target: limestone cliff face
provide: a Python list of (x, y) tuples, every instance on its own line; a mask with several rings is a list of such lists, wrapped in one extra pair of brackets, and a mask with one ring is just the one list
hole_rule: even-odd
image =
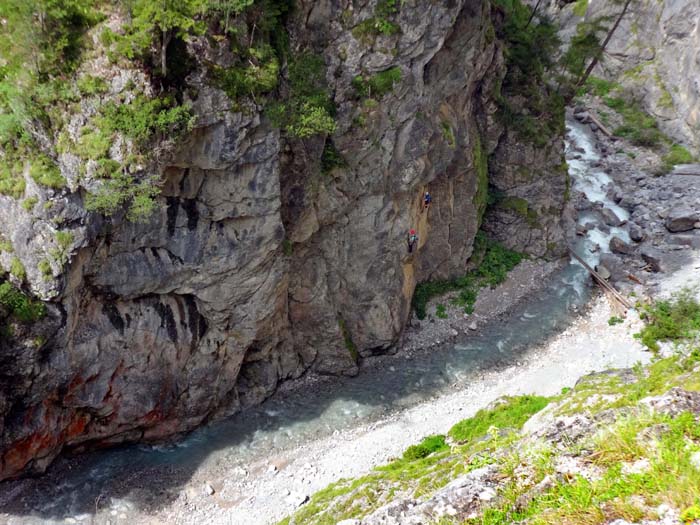
[[(662, 130), (676, 140), (694, 148), (696, 153), (700, 146), (700, 79), (697, 73), (700, 66), (700, 4), (694, 0), (639, 0), (633, 2), (609, 44), (604, 59), (593, 74), (619, 82), (636, 98), (641, 101), (646, 111), (656, 117)], [(557, 0), (551, 0), (547, 6), (549, 13), (562, 25), (562, 35), (567, 39), (574, 33), (580, 21), (618, 13), (621, 9), (609, 0), (589, 0), (585, 16), (577, 16), (574, 3)]]
[[(0, 222), (25, 267), (31, 292), (46, 300), (50, 314), (27, 333), (0, 342), (0, 479), (31, 470), (40, 471), (64, 448), (158, 439), (191, 429), (208, 419), (232, 413), (263, 400), (283, 381), (309, 371), (337, 374), (356, 374), (358, 358), (387, 351), (397, 343), (410, 313), (411, 298), (417, 282), (463, 274), (484, 209), (489, 155), (492, 184), (525, 199), (533, 209), (548, 210), (550, 218), (537, 225), (514, 214), (488, 220), (493, 233), (506, 235), (511, 243), (541, 256), (563, 238), (557, 221), (564, 204), (561, 138), (554, 138), (546, 153), (518, 143), (496, 120), (495, 88), (505, 73), (502, 45), (494, 36), (492, 7), (487, 0), (402, 1), (397, 34), (355, 37), (352, 30), (374, 14), (375, 1), (303, 0), (288, 23), (292, 49), (307, 49), (323, 56), (337, 114), (334, 136), (292, 141), (274, 128), (258, 105), (234, 106), (223, 92), (209, 84), (202, 63), (189, 78), (197, 124), (188, 137), (152, 168), (163, 180), (159, 210), (145, 223), (132, 223), (119, 216), (106, 219), (84, 211), (76, 159), (64, 155), (60, 163), (71, 188), (57, 192), (28, 183), (32, 195), (55, 204), (31, 215), (9, 197), (0, 196)], [(402, 78), (375, 106), (358, 101), (352, 83), (357, 74), (371, 74), (398, 67)], [(38, 260), (57, 246), (53, 234), (59, 222), (72, 233), (63, 268), (53, 268), (50, 277), (37, 269)], [(328, 174), (321, 171), (321, 155), (329, 140), (345, 161)], [(418, 229), (419, 249), (408, 255), (405, 236), (410, 228)], [(421, 197), (426, 189), (434, 196), (430, 213), (421, 213)], [(114, 92), (126, 81), (124, 71), (107, 77)], [(521, 180), (515, 173), (524, 164), (530, 174)], [(0, 261), (7, 269), (11, 255), (0, 252)], [(191, 51), (198, 59), (203, 52), (194, 41)]]

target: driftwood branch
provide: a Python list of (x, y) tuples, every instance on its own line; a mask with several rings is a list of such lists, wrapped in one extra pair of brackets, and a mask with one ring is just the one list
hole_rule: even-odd
[(622, 305), (626, 309), (632, 309), (633, 305), (597, 272), (587, 263), (569, 246), (569, 250), (571, 254), (591, 275), (596, 283), (611, 297)]
[(588, 112), (589, 117), (594, 124), (607, 136), (611, 138), (613, 137), (613, 133), (593, 114), (589, 109)]

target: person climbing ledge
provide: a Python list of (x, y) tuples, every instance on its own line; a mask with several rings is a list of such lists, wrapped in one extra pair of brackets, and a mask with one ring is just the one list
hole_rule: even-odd
[(427, 211), (432, 201), (432, 197), (428, 191), (426, 191), (424, 197), (424, 201), (423, 199), (424, 205), (423, 210)]
[(418, 237), (415, 230), (411, 229), (409, 233), (407, 241), (408, 245), (408, 253), (412, 253), (414, 247), (418, 240)]

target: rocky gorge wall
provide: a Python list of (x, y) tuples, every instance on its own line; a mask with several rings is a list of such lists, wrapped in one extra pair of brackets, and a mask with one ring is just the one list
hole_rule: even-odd
[[(514, 209), (487, 215), (486, 228), (511, 246), (539, 256), (560, 252), (563, 235), (558, 223), (565, 200), (561, 137), (553, 137), (545, 151), (522, 143), (497, 120), (497, 86), (507, 70), (501, 41), (493, 35), (502, 15), (486, 0), (452, 0), (448, 2), (403, 2), (396, 17), (399, 33), (363, 35), (356, 28), (373, 16), (376, 2), (300, 1), (287, 25), (291, 47), (323, 55), (338, 126), (333, 136), (293, 140), (274, 127), (259, 104), (237, 105), (208, 80), (203, 60), (222, 60), (199, 38), (188, 44), (199, 63), (188, 79), (196, 122), (193, 131), (153, 168), (163, 182), (156, 212), (144, 223), (89, 213), (83, 206), (85, 179), (80, 176), (79, 159), (66, 152), (59, 155), (61, 170), (69, 185), (64, 191), (40, 187), (27, 176), (27, 193), (41, 203), (30, 212), (9, 196), (0, 195), (2, 235), (14, 248), (0, 253), (0, 263), (7, 270), (17, 258), (26, 270), (27, 289), (46, 302), (48, 316), (0, 341), (0, 479), (44, 469), (61, 450), (165, 438), (262, 401), (283, 381), (305, 373), (356, 374), (358, 359), (390, 350), (400, 339), (417, 282), (463, 275), (485, 210), (487, 184), (523, 200), (540, 220)], [(392, 90), (371, 103), (358, 97), (354, 78), (383, 72), (396, 67), (401, 73)], [(120, 93), (128, 78), (144, 74), (113, 69), (98, 56), (89, 66), (106, 78), (112, 96)], [(322, 170), (321, 158), (330, 143), (344, 160), (329, 171)], [(418, 250), (407, 254), (406, 235), (411, 227), (419, 232)], [(48, 273), (39, 263), (59, 249), (64, 265), (53, 259)], [(434, 195), (429, 213), (420, 211), (423, 191)], [(83, 101), (81, 118), (95, 110), (95, 102)], [(56, 240), (58, 226), (71, 234), (67, 243)]]
[[(635, 99), (639, 100), (646, 111), (656, 118), (662, 131), (674, 139), (689, 146), (696, 155), (700, 148), (700, 80), (695, 73), (700, 65), (700, 4), (693, 0), (633, 0), (626, 15), (615, 32), (606, 49), (604, 57), (593, 74), (617, 82)], [(602, 16), (613, 16), (620, 12), (621, 6), (609, 0), (552, 0), (541, 4), (560, 26), (562, 36), (566, 41), (576, 33), (577, 25), (583, 21), (591, 21)]]

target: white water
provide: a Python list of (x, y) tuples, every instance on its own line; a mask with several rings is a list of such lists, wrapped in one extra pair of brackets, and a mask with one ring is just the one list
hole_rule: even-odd
[[(11, 523), (105, 523), (122, 515), (128, 516), (139, 503), (132, 500), (130, 480), (137, 480), (140, 487), (154, 470), (162, 484), (163, 473), (172, 470), (187, 474), (214, 458), (228, 465), (246, 465), (258, 458), (271, 457), (293, 447), (330, 436), (335, 432), (369, 424), (392, 413), (403, 412), (435, 396), (465, 389), (486, 371), (493, 371), (513, 363), (530, 348), (565, 328), (571, 321), (572, 306), (581, 306), (589, 299), (588, 274), (576, 263), (572, 263), (555, 275), (550, 284), (513, 314), (507, 323), (494, 322), (484, 328), (481, 334), (463, 340), (451, 347), (423, 353), (410, 360), (403, 359), (374, 363), (355, 378), (337, 378), (318, 384), (313, 392), (300, 391), (274, 396), (261, 406), (227, 420), (202, 428), (176, 444), (168, 446), (132, 446), (83, 456), (70, 470), (61, 462), (46, 477), (46, 482), (36, 484), (27, 490), (27, 496), (43, 504), (29, 513), (14, 513)], [(606, 197), (605, 186), (611, 181), (606, 174), (590, 167), (599, 159), (590, 136), (578, 123), (570, 123), (570, 132), (577, 144), (584, 148), (582, 159), (569, 159), (570, 172), (575, 188), (585, 193), (589, 199), (610, 208), (622, 219), (627, 219), (626, 212)], [(579, 239), (576, 248), (589, 264), (596, 265), (599, 254), (593, 251), (596, 246), (607, 252), (610, 239), (614, 234), (626, 239), (624, 229), (611, 228), (609, 234), (595, 227), (586, 237)], [(95, 501), (101, 501), (99, 514), (94, 518)], [(583, 213), (578, 222), (584, 224), (591, 219)], [(147, 490), (157, 493), (159, 486), (149, 486), (146, 480)]]
[[(612, 183), (612, 179), (604, 172), (594, 166), (601, 158), (597, 151), (589, 129), (578, 121), (570, 121), (566, 123), (569, 135), (574, 138), (573, 142), (567, 141), (566, 149), (570, 175), (573, 182), (573, 189), (584, 193), (591, 203), (602, 203), (604, 207), (610, 209), (622, 221), (629, 220), (629, 213), (607, 196), (607, 186)], [(595, 226), (577, 245), (578, 252), (590, 266), (598, 265), (601, 253), (610, 253), (609, 242), (615, 235), (626, 242), (631, 242), (626, 229), (619, 227), (609, 227), (608, 233), (599, 226)], [(583, 212), (579, 214), (578, 223), (583, 226), (589, 223), (598, 224), (600, 220), (591, 212)], [(575, 152), (575, 146), (583, 149), (583, 153)], [(572, 158), (576, 155), (580, 155), (580, 159)]]

